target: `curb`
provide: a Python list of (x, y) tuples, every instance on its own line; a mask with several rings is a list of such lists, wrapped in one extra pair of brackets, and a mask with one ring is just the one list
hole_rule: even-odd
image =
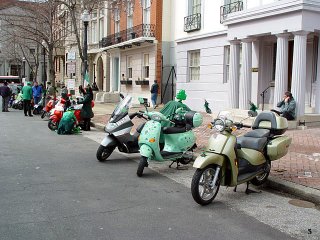
[[(278, 178), (277, 177), (269, 176), (266, 184), (269, 188), (282, 192), (288, 193), (292, 195), (307, 201), (313, 202), (314, 203), (320, 205), (320, 190), (301, 185)], [(95, 123), (93, 122), (94, 127), (100, 131), (104, 131), (105, 125), (100, 123)]]
[(312, 202), (316, 204), (320, 205), (320, 190), (301, 185), (278, 178), (277, 177), (269, 176), (267, 183), (265, 184), (272, 189), (291, 194), (304, 200)]

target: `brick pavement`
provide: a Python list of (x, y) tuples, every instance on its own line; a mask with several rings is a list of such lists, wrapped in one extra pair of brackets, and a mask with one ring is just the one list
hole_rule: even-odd
[[(272, 162), (272, 166), (271, 175), (278, 178), (320, 190), (320, 128), (309, 128), (305, 130), (288, 130), (285, 134), (293, 138), (292, 144), (289, 148), (289, 153), (284, 157), (278, 160)], [(204, 148), (208, 139), (212, 134), (216, 134), (215, 130), (208, 129), (207, 125), (212, 119), (210, 115), (204, 113), (204, 120), (202, 125), (194, 130), (197, 136), (198, 151)], [(108, 114), (96, 114), (92, 122), (105, 124), (110, 115)], [(245, 130), (240, 130), (235, 133), (238, 135), (242, 134)], [(137, 118), (133, 121), (137, 124), (142, 120)]]

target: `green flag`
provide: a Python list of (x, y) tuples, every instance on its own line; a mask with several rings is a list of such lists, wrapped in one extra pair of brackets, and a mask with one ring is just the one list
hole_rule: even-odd
[(90, 81), (88, 71), (86, 71), (84, 78), (85, 81), (84, 84), (86, 86), (90, 84)]

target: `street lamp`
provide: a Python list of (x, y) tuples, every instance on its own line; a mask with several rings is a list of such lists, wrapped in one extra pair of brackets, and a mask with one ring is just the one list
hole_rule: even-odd
[(22, 78), (25, 78), (25, 66), (26, 58), (24, 57), (22, 58), (23, 68), (23, 74)]
[[(42, 47), (43, 63), (43, 72), (42, 77), (43, 81), (44, 89), (46, 89), (47, 76), (46, 71), (46, 49), (45, 45), (46, 47), (46, 42), (44, 41), (42, 41)], [(46, 95), (46, 91), (44, 91), (44, 95)]]
[(84, 79), (87, 72), (88, 66), (88, 59), (87, 48), (88, 50), (87, 41), (87, 32), (88, 24), (90, 20), (90, 15), (88, 11), (89, 10), (84, 10), (83, 15), (82, 13), (81, 20), (83, 21), (84, 27), (84, 36), (83, 45), (84, 43), (83, 50), (83, 56), (84, 60), (83, 67), (83, 86), (84, 84), (85, 79)]

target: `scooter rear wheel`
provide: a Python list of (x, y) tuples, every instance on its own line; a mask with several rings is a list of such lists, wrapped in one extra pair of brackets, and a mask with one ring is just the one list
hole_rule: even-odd
[(140, 160), (137, 171), (137, 175), (138, 177), (142, 177), (144, 169), (144, 168), (148, 166), (147, 158), (146, 157), (142, 157)]
[(203, 205), (207, 205), (211, 203), (214, 199), (219, 191), (221, 179), (221, 174), (219, 174), (217, 181), (214, 187), (211, 186), (211, 184), (215, 175), (216, 171), (216, 166), (212, 165), (210, 165), (202, 169), (197, 169), (192, 179), (191, 187), (191, 191), (193, 198), (198, 204)]
[(259, 186), (265, 183), (267, 180), (270, 173), (271, 168), (271, 164), (269, 163), (268, 163), (265, 169), (265, 172), (259, 175), (258, 175), (251, 180), (250, 183), (251, 183), (256, 186)]
[(102, 145), (100, 145), (97, 151), (96, 156), (98, 160), (98, 161), (102, 162), (106, 161), (113, 151), (114, 149), (114, 147), (106, 147)]

